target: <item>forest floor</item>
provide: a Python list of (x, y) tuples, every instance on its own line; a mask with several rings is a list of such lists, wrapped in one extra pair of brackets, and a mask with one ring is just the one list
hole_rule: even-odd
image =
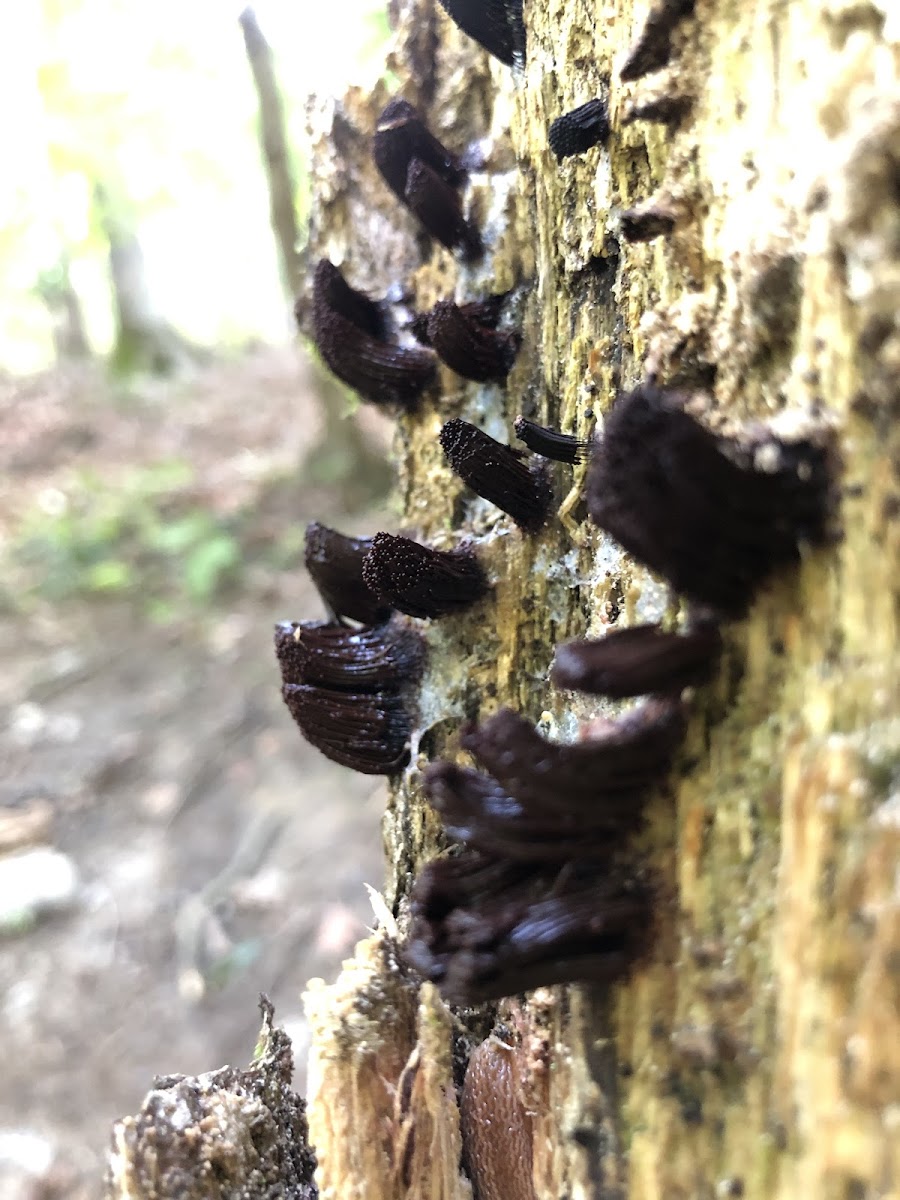
[[(90, 368), (0, 383), (0, 991), (6, 1060), (0, 1076), (0, 1200), (93, 1200), (100, 1195), (111, 1121), (137, 1110), (155, 1075), (248, 1064), (259, 1028), (258, 994), (266, 991), (295, 1043), (295, 1085), (304, 1090), (305, 1030), (301, 994), (310, 976), (333, 977), (372, 914), (363, 884), (381, 885), (382, 783), (332, 766), (301, 740), (282, 706), (271, 642), (274, 622), (323, 615), (302, 568), (302, 533), (307, 520), (320, 518), (350, 532), (371, 532), (386, 520), (356, 478), (354, 494), (301, 468), (319, 426), (312, 378), (295, 349), (262, 349), (206, 366), (192, 377), (124, 392)], [(375, 445), (385, 445), (385, 428), (368, 424)]]

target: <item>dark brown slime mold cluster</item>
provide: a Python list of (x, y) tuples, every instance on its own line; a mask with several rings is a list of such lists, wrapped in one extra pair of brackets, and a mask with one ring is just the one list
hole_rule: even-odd
[(490, 53), (506, 65), (512, 66), (519, 62), (524, 63), (525, 53), (525, 37), (522, 0), (440, 0), (441, 5), (462, 31), (474, 39)]
[[(690, 396), (651, 379), (617, 395), (599, 434), (589, 442), (518, 416), (514, 429), (532, 459), (457, 415), (443, 422), (439, 439), (448, 466), (470, 489), (508, 515), (523, 535), (537, 536), (551, 519), (554, 499), (547, 460), (589, 465), (583, 499), (592, 521), (688, 603), (680, 630), (647, 623), (559, 646), (550, 677), (555, 687), (637, 704), (618, 715), (587, 720), (572, 743), (550, 741), (524, 716), (506, 708), (460, 729), (459, 746), (475, 766), (440, 759), (422, 767), (423, 792), (443, 823), (451, 848), (422, 867), (410, 893), (406, 963), (458, 1005), (482, 1004), (547, 985), (589, 980), (608, 984), (629, 971), (651, 945), (662, 890), (635, 847), (651, 798), (664, 788), (683, 741), (693, 690), (715, 678), (723, 645), (722, 622), (742, 617), (772, 575), (798, 562), (804, 546), (828, 539), (832, 466), (826, 448), (810, 439), (785, 443), (764, 429), (724, 438), (690, 414)], [(278, 625), (275, 641), (286, 703), (303, 734), (327, 756), (363, 772), (395, 774), (407, 766), (415, 720), (413, 689), (423, 670), (426, 633), (411, 622), (442, 618), (490, 599), (490, 581), (471, 542), (443, 551), (386, 531), (354, 539), (315, 524), (307, 529), (306, 564), (329, 613), (329, 622)], [(506, 318), (507, 293), (478, 300), (443, 299), (399, 331), (387, 305), (353, 289), (334, 265), (322, 259), (313, 279), (313, 334), (323, 360), (363, 398), (415, 420), (427, 394), (438, 400), (441, 361), (457, 375), (481, 384), (506, 382), (522, 340)], [(469, 261), (483, 254), (482, 237), (465, 213), (463, 160), (432, 135), (414, 106), (398, 97), (383, 110), (373, 136), (373, 156), (386, 185), (433, 239)], [(458, 26), (508, 66), (525, 60), (521, 0), (440, 0)], [(633, 80), (670, 62), (678, 24), (693, 11), (693, 0), (657, 0), (621, 74)], [(606, 143), (611, 134), (607, 104), (597, 98), (558, 118), (549, 129), (550, 148), (559, 160)], [(667, 235), (677, 227), (674, 214), (650, 202), (621, 214), (621, 234), (632, 241)], [(475, 1122), (466, 1140), (486, 1162), (492, 1151), (464, 1098), (464, 1121)], [(495, 1169), (474, 1165), (483, 1199), (493, 1200)], [(645, 119), (672, 120), (662, 108)]]
[(313, 280), (313, 335), (321, 357), (335, 375), (366, 400), (374, 404), (409, 411), (415, 410), (424, 391), (433, 382), (436, 372), (436, 360), (433, 353), (417, 346), (401, 346), (392, 335), (387, 315), (365, 295), (349, 286), (338, 268), (325, 258), (317, 264)]
[(282, 623), (275, 628), (275, 648), (282, 675), (282, 695), (289, 710), (304, 736), (328, 758), (366, 774), (393, 774), (405, 765), (409, 757), (407, 748), (411, 725), (404, 692), (421, 674), (422, 648), (416, 634), (391, 622), (357, 631), (336, 623)]
[[(479, 769), (441, 760), (425, 767), (424, 790), (458, 849), (424, 866), (412, 892), (408, 961), (459, 1003), (478, 1003), (547, 983), (617, 977), (644, 950), (653, 927), (654, 885), (630, 849), (650, 796), (663, 784), (680, 746), (686, 719), (684, 692), (713, 678), (721, 649), (720, 620), (742, 616), (771, 574), (798, 561), (802, 543), (823, 541), (829, 516), (827, 455), (813, 442), (782, 443), (768, 433), (733, 442), (710, 431), (686, 410), (687, 396), (647, 383), (617, 396), (600, 436), (587, 442), (519, 416), (514, 431), (535, 457), (504, 444), (460, 416), (445, 420), (439, 438), (448, 466), (470, 489), (508, 515), (524, 534), (537, 535), (550, 519), (553, 499), (547, 460), (590, 464), (584, 498), (592, 520), (693, 605), (681, 632), (647, 624), (559, 647), (551, 678), (555, 685), (617, 700), (644, 696), (638, 706), (616, 718), (589, 721), (574, 744), (548, 742), (526, 718), (506, 708), (460, 732), (460, 745)], [(330, 615), (330, 622), (280, 625), (275, 635), (285, 701), (304, 735), (329, 757), (364, 772), (394, 774), (406, 766), (415, 719), (412, 687), (423, 670), (423, 635), (403, 619), (438, 620), (490, 598), (490, 580), (470, 544), (443, 551), (389, 532), (358, 540), (314, 524), (307, 531), (306, 563)], [(322, 357), (363, 398), (414, 417), (427, 391), (434, 392), (440, 359), (458, 375), (479, 383), (504, 382), (519, 351), (520, 335), (503, 323), (509, 293), (468, 301), (442, 300), (411, 322), (404, 342), (387, 304), (351, 287), (337, 267), (323, 258), (313, 278), (313, 332)], [(441, 144), (409, 101), (396, 97), (379, 116), (371, 145), (376, 166), (393, 194), (438, 242), (470, 259), (483, 250), (480, 236), (463, 211), (467, 174), (460, 155)], [(500, 60), (510, 65), (524, 57), (521, 0), (442, 1), (451, 18)], [(658, 0), (622, 72), (631, 79), (669, 62), (676, 25), (693, 10), (692, 0)], [(584, 152), (611, 136), (606, 103), (596, 98), (555, 120), (548, 136), (557, 159)], [(622, 232), (630, 238), (667, 232), (667, 214), (647, 206), (622, 215)]]
[(455, 156), (428, 130), (413, 106), (403, 99), (395, 99), (386, 106), (378, 120), (373, 141), (373, 154), (376, 165), (385, 182), (397, 198), (418, 220), (426, 232), (448, 249), (461, 251), (465, 259), (478, 259), (483, 249), (478, 230), (465, 219), (460, 190), (466, 180), (466, 173)]

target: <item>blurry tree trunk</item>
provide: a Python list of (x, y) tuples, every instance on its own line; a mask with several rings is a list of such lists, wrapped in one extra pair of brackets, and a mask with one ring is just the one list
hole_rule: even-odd
[[(240, 13), (239, 20), (259, 103), (259, 132), (270, 202), (270, 221), (278, 252), (280, 271), (286, 294), (292, 301), (300, 289), (304, 259), (299, 250), (300, 233), (296, 213), (296, 186), (286, 132), (284, 108), (275, 72), (274, 55), (259, 25), (253, 8), (249, 5)], [(336, 485), (343, 490), (343, 502), (349, 509), (362, 506), (383, 495), (388, 485), (388, 468), (383, 456), (374, 448), (354, 421), (347, 419), (347, 400), (344, 390), (314, 363), (315, 388), (323, 416), (323, 437), (308, 453), (303, 466), (304, 474), (314, 482)]]
[(91, 349), (87, 335), (81, 302), (71, 280), (68, 256), (63, 253), (52, 270), (42, 273), (38, 281), (37, 290), (49, 313), (55, 353), (58, 362), (82, 360), (91, 357)]
[(143, 252), (137, 233), (128, 215), (128, 204), (104, 184), (96, 183), (94, 191), (95, 206), (99, 224), (107, 240), (110, 283), (115, 313), (116, 329), (112, 360), (115, 369), (126, 374), (144, 371), (154, 374), (167, 374), (184, 365), (192, 356), (188, 343), (156, 311), (150, 295)]
[[(417, 732), (418, 761), (392, 787), (385, 819), (386, 883), (378, 933), (360, 944), (335, 985), (314, 982), (306, 999), (311, 1031), (309, 1119), (323, 1197), (333, 1200), (471, 1200), (472, 1188), (460, 1173), (460, 1132), (455, 1101), (460, 1047), (489, 1028), (495, 1012), (449, 1011), (430, 986), (419, 987), (399, 958), (411, 878), (437, 845), (437, 821), (423, 801), (420, 768), (426, 759), (454, 753), (461, 722), (504, 704), (572, 731), (573, 719), (615, 710), (552, 689), (547, 678), (556, 642), (672, 613), (667, 591), (584, 518), (584, 468), (555, 468), (560, 517), (533, 539), (468, 502), (435, 443), (448, 412), (508, 432), (516, 412), (585, 437), (622, 387), (647, 377), (708, 390), (720, 420), (829, 421), (841, 447), (841, 539), (771, 585), (743, 622), (726, 626), (727, 649), (718, 682), (698, 692), (682, 763), (650, 810), (643, 841), (647, 862), (662, 881), (655, 946), (631, 977), (610, 988), (555, 987), (498, 1010), (519, 1035), (534, 1126), (534, 1185), (538, 1200), (895, 1200), (900, 1192), (900, 974), (898, 653), (900, 468), (900, 31), (885, 0), (712, 0), (653, 2), (655, 38), (673, 13), (672, 68), (625, 84), (619, 72), (648, 18), (647, 0), (524, 0), (529, 63), (518, 76), (490, 60), (452, 26), (436, 0), (390, 0), (396, 36), (384, 82), (312, 112), (314, 191), (310, 252), (339, 255), (352, 281), (378, 295), (400, 280), (418, 312), (451, 293), (466, 300), (520, 286), (521, 353), (505, 388), (471, 386), (445, 370), (440, 399), (398, 422), (397, 459), (404, 524), (428, 541), (454, 528), (477, 535), (478, 554), (495, 584), (490, 606), (432, 626)], [(477, 139), (484, 162), (467, 197), (487, 232), (488, 256), (475, 272), (421, 241), (374, 171), (369, 144), (377, 113), (398, 90), (421, 107), (434, 131), (456, 151)], [(547, 148), (547, 125), (560, 114), (598, 95), (610, 96), (610, 144), (558, 164)], [(649, 203), (671, 235), (630, 242), (622, 234), (622, 211)]]
[(355, 415), (350, 412), (347, 392), (313, 356), (310, 365), (314, 389), (320, 404), (323, 423), (321, 437), (306, 452), (301, 468), (304, 479), (310, 483), (323, 485), (337, 491), (339, 505), (348, 512), (367, 509), (383, 500), (393, 481), (393, 468), (383, 452), (380, 440), (366, 432)]
[(259, 103), (259, 133), (270, 202), (270, 220), (278, 251), (280, 271), (286, 294), (293, 300), (300, 286), (299, 232), (296, 211), (296, 187), (286, 133), (284, 109), (275, 71), (273, 53), (259, 25), (253, 8), (248, 6), (240, 13), (239, 21)]

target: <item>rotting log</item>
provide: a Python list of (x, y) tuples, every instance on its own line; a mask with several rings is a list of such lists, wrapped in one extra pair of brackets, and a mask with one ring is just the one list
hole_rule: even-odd
[[(900, 726), (897, 716), (900, 480), (900, 28), (889, 0), (703, 0), (673, 28), (671, 66), (626, 84), (620, 73), (649, 16), (646, 2), (525, 0), (528, 64), (519, 74), (493, 62), (451, 24), (436, 0), (393, 0), (392, 82), (318, 105), (310, 112), (315, 188), (309, 255), (327, 255), (375, 296), (402, 282), (420, 311), (451, 294), (461, 301), (514, 288), (523, 346), (505, 386), (474, 386), (443, 370), (440, 399), (398, 420), (395, 453), (405, 528), (446, 549), (464, 527), (496, 584), (491, 608), (431, 623), (413, 764), (393, 788), (384, 826), (387, 874), (379, 931), (360, 945), (335, 984), (311, 987), (310, 1133), (318, 1154), (320, 1194), (334, 1200), (467, 1197), (455, 1100), (466, 1053), (499, 1016), (515, 1033), (534, 1133), (534, 1183), (537, 1197), (827, 1199), (900, 1195), (900, 897), (898, 893)], [(420, 792), (423, 761), (453, 751), (461, 720), (506, 703), (565, 737), (602, 706), (553, 690), (547, 678), (556, 642), (673, 613), (669, 592), (585, 520), (583, 466), (555, 468), (560, 513), (538, 537), (525, 537), (487, 506), (467, 503), (437, 444), (442, 421), (461, 414), (508, 441), (516, 413), (587, 437), (617, 392), (648, 376), (708, 393), (716, 422), (808, 419), (831, 426), (841, 452), (839, 539), (766, 588), (744, 622), (729, 624), (719, 679), (695, 695), (687, 743), (670, 786), (653, 803), (643, 851), (666, 886), (655, 946), (631, 977), (611, 988), (557, 987), (490, 1011), (449, 1010), (431, 987), (418, 988), (398, 956), (409, 889), (418, 865), (435, 852), (440, 831)], [(479, 143), (485, 169), (472, 172), (471, 204), (489, 245), (483, 263), (465, 267), (424, 239), (374, 171), (369, 142), (378, 112), (400, 90), (452, 149)], [(546, 141), (551, 120), (597, 95), (609, 98), (609, 144), (557, 163)], [(621, 214), (650, 208), (672, 232), (643, 242), (623, 238)]]
[(264, 996), (260, 1002), (263, 1021), (256, 1060), (245, 1071), (227, 1067), (196, 1077), (176, 1075), (157, 1078), (138, 1115), (121, 1119), (113, 1127), (106, 1194), (123, 1200), (145, 1200), (151, 1196), (182, 1200), (231, 1200), (267, 1197), (283, 1200), (315, 1200), (317, 1193), (314, 1177), (316, 1159), (310, 1148), (304, 1102), (290, 1087), (294, 1061), (289, 1037), (273, 1026), (274, 1011)]
[[(573, 0), (525, 3), (529, 62), (520, 76), (496, 63), (456, 30), (435, 1), (395, 2), (394, 88), (351, 94), (314, 116), (316, 192), (311, 248), (342, 263), (352, 281), (378, 295), (402, 280), (420, 311), (450, 294), (460, 302), (517, 287), (524, 344), (505, 387), (469, 385), (445, 370), (439, 402), (399, 421), (396, 446), (405, 523), (425, 540), (449, 547), (459, 524), (461, 487), (443, 463), (436, 435), (448, 416), (464, 415), (509, 442), (516, 413), (587, 437), (620, 387), (648, 376), (711, 393), (716, 419), (748, 421), (810, 413), (835, 427), (842, 463), (839, 540), (766, 590), (745, 622), (729, 625), (720, 680), (699, 693), (679, 776), (653, 806), (647, 853), (671, 887), (654, 952), (631, 979), (605, 992), (585, 987), (545, 989), (502, 1015), (520, 1030), (534, 1117), (534, 1176), (538, 1196), (819, 1198), (896, 1195), (900, 1185), (896, 1108), (900, 1095), (900, 916), (895, 873), (900, 837), (897, 803), (898, 543), (900, 219), (900, 33), (885, 4), (704, 1), (674, 28), (671, 67), (625, 85), (619, 71), (646, 22), (647, 5)], [(597, 711), (547, 683), (555, 642), (670, 612), (668, 594), (584, 519), (584, 468), (556, 468), (561, 517), (533, 540), (483, 506), (469, 506), (465, 526), (496, 583), (493, 611), (432, 623), (419, 726), (419, 763), (451, 750), (462, 719), (506, 703), (569, 734), (574, 717)], [(392, 933), (383, 925), (333, 987), (313, 991), (310, 1123), (326, 1197), (466, 1196), (469, 1184), (439, 1156), (458, 1144), (429, 1117), (436, 1093), (452, 1094), (454, 1060), (477, 1029), (471, 1012), (450, 1014), (429, 989), (415, 1020), (411, 982), (397, 975)], [(490, 244), (483, 265), (462, 268), (439, 247), (425, 255), (415, 226), (373, 171), (368, 138), (381, 107), (400, 90), (452, 150), (480, 141), (486, 170), (473, 174), (472, 205)], [(434, 852), (436, 828), (414, 767), (394, 789), (385, 821), (388, 907), (400, 917), (416, 865)], [(558, 164), (548, 147), (547, 128), (557, 116), (596, 96), (609, 98), (610, 142)], [(449, 1022), (443, 1080), (396, 1110), (397, 1067)], [(675, 217), (671, 235), (633, 243), (621, 237), (621, 213), (644, 204)], [(397, 1179), (408, 1127), (422, 1120), (429, 1165)], [(366, 1120), (337, 1122), (349, 1095)]]

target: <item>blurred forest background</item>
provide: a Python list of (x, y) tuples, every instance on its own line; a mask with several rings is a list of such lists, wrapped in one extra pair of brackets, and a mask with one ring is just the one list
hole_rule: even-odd
[(388, 29), (384, 0), (333, 0), (322, 6), (261, 0), (251, 8), (209, 0), (35, 0), (7, 12), (0, 52), (0, 610), (0, 986), (6, 1060), (0, 1080), (0, 1200), (99, 1197), (109, 1122), (137, 1108), (155, 1072), (198, 1072), (250, 1060), (258, 1027), (257, 992), (267, 991), (296, 1042), (299, 1089), (306, 1046), (300, 993), (310, 975), (332, 975), (368, 921), (364, 883), (380, 885), (381, 786), (333, 768), (300, 740), (281, 704), (270, 638), (275, 621), (322, 616), (302, 568), (303, 526), (316, 518), (353, 533), (385, 525), (387, 427), (324, 377), (294, 334), (291, 312), (308, 205), (302, 135), (309, 98), (373, 82), (382, 71)]

